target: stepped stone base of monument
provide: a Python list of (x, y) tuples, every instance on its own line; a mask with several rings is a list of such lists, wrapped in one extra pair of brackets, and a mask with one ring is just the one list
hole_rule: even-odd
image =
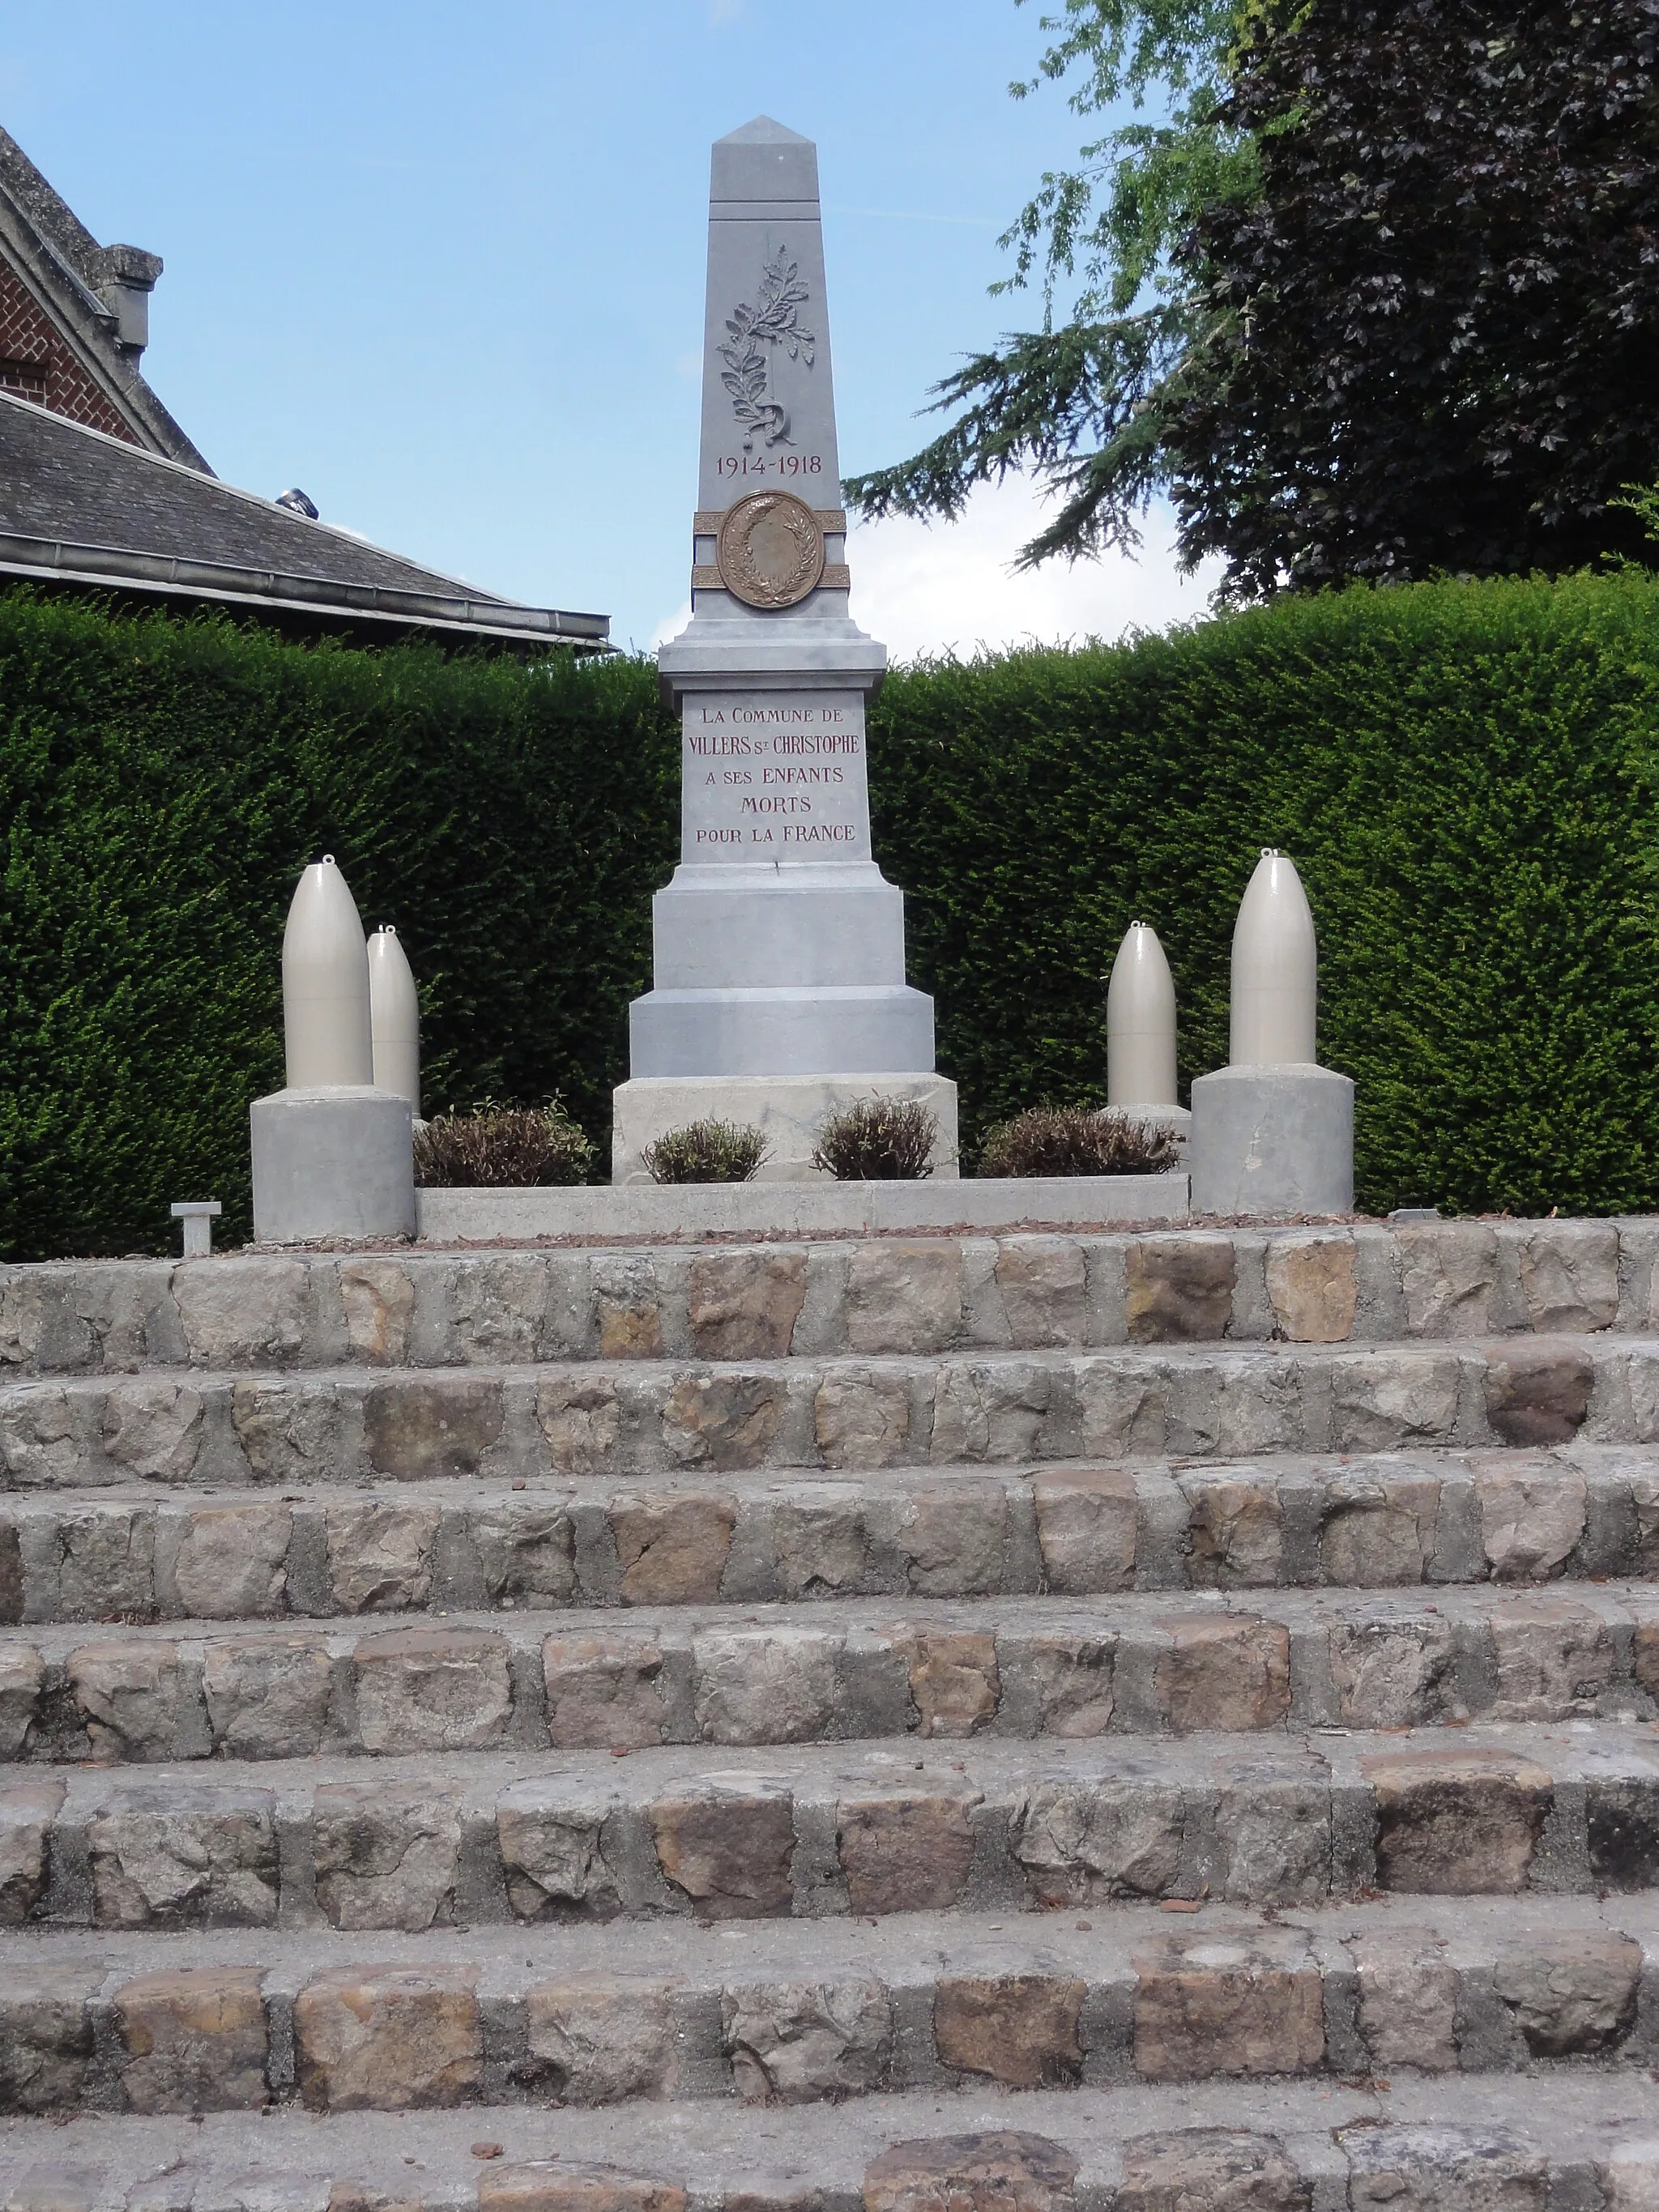
[(0, 2207), (6, 2212), (1654, 2212), (1659, 2193), (1659, 1222), (1553, 1219), (436, 1251), (264, 1254), (0, 1268)]
[(760, 1127), (766, 1137), (769, 1152), (755, 1180), (766, 1182), (834, 1182), (811, 1164), (824, 1120), (855, 1103), (878, 1097), (921, 1101), (934, 1115), (939, 1130), (932, 1157), (933, 1180), (957, 1177), (957, 1093), (955, 1083), (938, 1074), (874, 1073), (781, 1077), (635, 1077), (613, 1091), (612, 1184), (649, 1184), (642, 1152), (667, 1132), (706, 1118)]

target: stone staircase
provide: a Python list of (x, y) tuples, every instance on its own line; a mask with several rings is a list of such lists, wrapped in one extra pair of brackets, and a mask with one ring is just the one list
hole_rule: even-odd
[(0, 1269), (0, 2212), (1588, 2212), (1659, 2209), (1659, 1222), (1540, 1222), (231, 1257)]

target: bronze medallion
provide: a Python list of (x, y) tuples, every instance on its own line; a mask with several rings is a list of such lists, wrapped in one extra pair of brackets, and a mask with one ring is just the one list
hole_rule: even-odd
[(799, 604), (818, 585), (824, 571), (824, 535), (812, 509), (791, 494), (781, 491), (751, 493), (727, 510), (720, 526), (717, 544), (718, 571), (726, 587), (745, 604), (762, 609), (782, 609)]

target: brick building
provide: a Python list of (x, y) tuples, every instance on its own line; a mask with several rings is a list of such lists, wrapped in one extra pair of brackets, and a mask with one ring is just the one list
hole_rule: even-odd
[(143, 598), (222, 605), (301, 634), (328, 629), (370, 637), (412, 629), (439, 637), (605, 650), (609, 617), (526, 606), (409, 561), (322, 522), (298, 495), (283, 503), (223, 484), (143, 376), (150, 294), (164, 266), (159, 256), (125, 243), (101, 246), (12, 138), (0, 129), (0, 586), (12, 577), (63, 590), (112, 589)]

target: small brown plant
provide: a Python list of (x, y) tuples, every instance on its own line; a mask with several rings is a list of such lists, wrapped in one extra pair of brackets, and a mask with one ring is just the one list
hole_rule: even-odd
[(424, 1188), (542, 1187), (579, 1185), (586, 1181), (593, 1163), (593, 1146), (556, 1101), (543, 1109), (514, 1109), (486, 1099), (469, 1112), (436, 1115), (416, 1131), (414, 1142), (415, 1181)]
[(1175, 1167), (1179, 1156), (1178, 1142), (1172, 1132), (1117, 1114), (1082, 1107), (1032, 1109), (987, 1131), (975, 1173), (982, 1177), (1079, 1176), (1158, 1173)]
[(702, 1120), (668, 1132), (641, 1152), (641, 1161), (652, 1180), (659, 1184), (710, 1183), (742, 1183), (752, 1180), (769, 1149), (760, 1128), (751, 1125), (738, 1125), (717, 1120)]
[(938, 1134), (937, 1117), (919, 1101), (880, 1097), (860, 1101), (827, 1117), (821, 1127), (811, 1164), (842, 1180), (864, 1182), (921, 1180), (931, 1175), (930, 1154)]

